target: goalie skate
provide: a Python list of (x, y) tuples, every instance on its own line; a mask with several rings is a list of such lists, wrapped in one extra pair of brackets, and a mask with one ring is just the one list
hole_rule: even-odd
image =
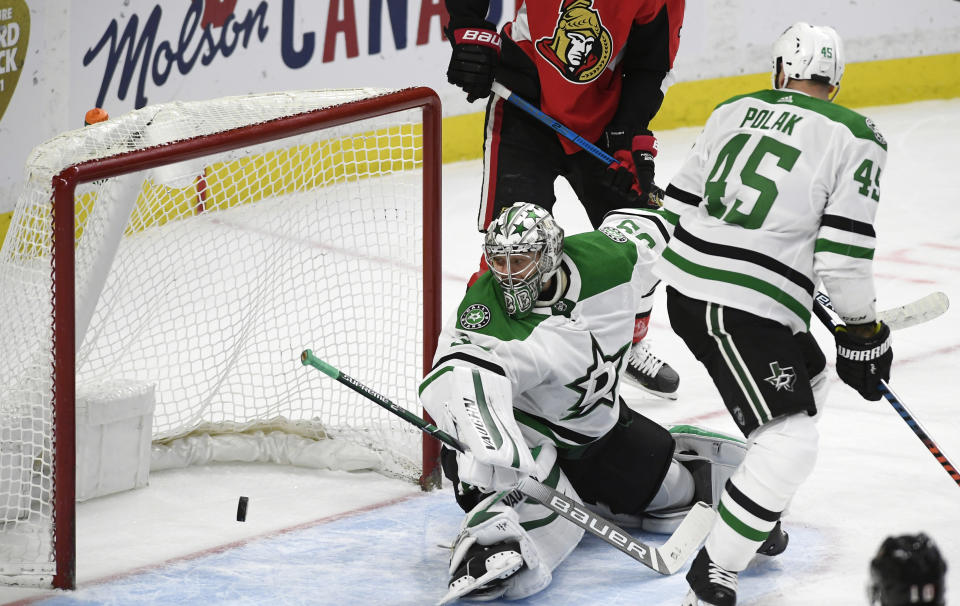
[(452, 602), (464, 597), (469, 600), (478, 601), (490, 601), (500, 597), (505, 589), (499, 581), (505, 580), (521, 569), (524, 564), (518, 543), (505, 543), (489, 546), (484, 546), (474, 543), (470, 547), (461, 565), (452, 577), (448, 592), (438, 601), (438, 606)]
[(645, 341), (639, 341), (633, 345), (629, 354), (625, 371), (625, 376), (629, 383), (650, 393), (668, 399), (676, 399), (679, 382), (679, 376), (674, 369), (651, 352)]

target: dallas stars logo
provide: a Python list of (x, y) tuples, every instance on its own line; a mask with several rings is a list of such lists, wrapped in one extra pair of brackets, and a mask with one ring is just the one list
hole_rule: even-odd
[(565, 386), (581, 394), (579, 400), (568, 409), (568, 414), (560, 420), (568, 420), (583, 417), (588, 415), (601, 405), (614, 407), (620, 373), (624, 357), (631, 343), (626, 344), (613, 354), (608, 356), (604, 354), (595, 338), (591, 335), (593, 362), (584, 375)]
[(464, 310), (459, 319), (461, 326), (467, 329), (474, 330), (485, 327), (489, 322), (491, 317), (489, 308), (482, 304), (472, 304)]
[(764, 380), (772, 385), (777, 392), (783, 389), (792, 392), (797, 377), (792, 367), (781, 368), (778, 362), (774, 361), (769, 363), (772, 375)]
[(608, 227), (603, 227), (599, 230), (612, 240), (619, 243), (623, 243), (627, 242), (627, 238), (621, 230), (613, 227), (607, 226)]

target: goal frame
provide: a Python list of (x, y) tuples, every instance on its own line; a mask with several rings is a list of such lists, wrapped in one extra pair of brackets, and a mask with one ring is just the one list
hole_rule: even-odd
[[(414, 87), (375, 97), (349, 102), (220, 132), (83, 162), (68, 167), (53, 177), (51, 266), (53, 285), (51, 290), (53, 339), (52, 396), (53, 426), (53, 475), (52, 479), (54, 560), (56, 568), (52, 586), (61, 589), (74, 589), (76, 582), (76, 402), (75, 243), (75, 189), (80, 184), (154, 168), (248, 145), (263, 143), (360, 120), (418, 108), (422, 110), (423, 264), (423, 374), (430, 370), (441, 326), (441, 158), (442, 111), (439, 96), (428, 87)], [(419, 482), (422, 489), (427, 490), (440, 486), (439, 443), (425, 435), (422, 448), (423, 466)]]

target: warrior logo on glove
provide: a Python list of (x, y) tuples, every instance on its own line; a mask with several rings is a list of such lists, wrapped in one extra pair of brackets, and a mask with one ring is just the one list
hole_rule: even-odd
[(612, 49), (612, 40), (608, 31), (603, 25), (598, 12), (592, 8), (592, 0), (573, 0), (563, 4), (554, 34), (550, 37), (539, 38), (536, 43), (537, 51), (566, 78), (577, 83), (587, 83), (598, 77), (604, 70), (611, 59)]

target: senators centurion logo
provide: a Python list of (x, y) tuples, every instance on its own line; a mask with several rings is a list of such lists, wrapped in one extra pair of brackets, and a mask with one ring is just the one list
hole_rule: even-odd
[(561, 7), (557, 25), (552, 36), (538, 39), (535, 45), (538, 52), (567, 79), (576, 83), (587, 83), (597, 78), (608, 65), (612, 54), (612, 40), (608, 31), (604, 26), (597, 11), (592, 8), (592, 0), (566, 0)]

